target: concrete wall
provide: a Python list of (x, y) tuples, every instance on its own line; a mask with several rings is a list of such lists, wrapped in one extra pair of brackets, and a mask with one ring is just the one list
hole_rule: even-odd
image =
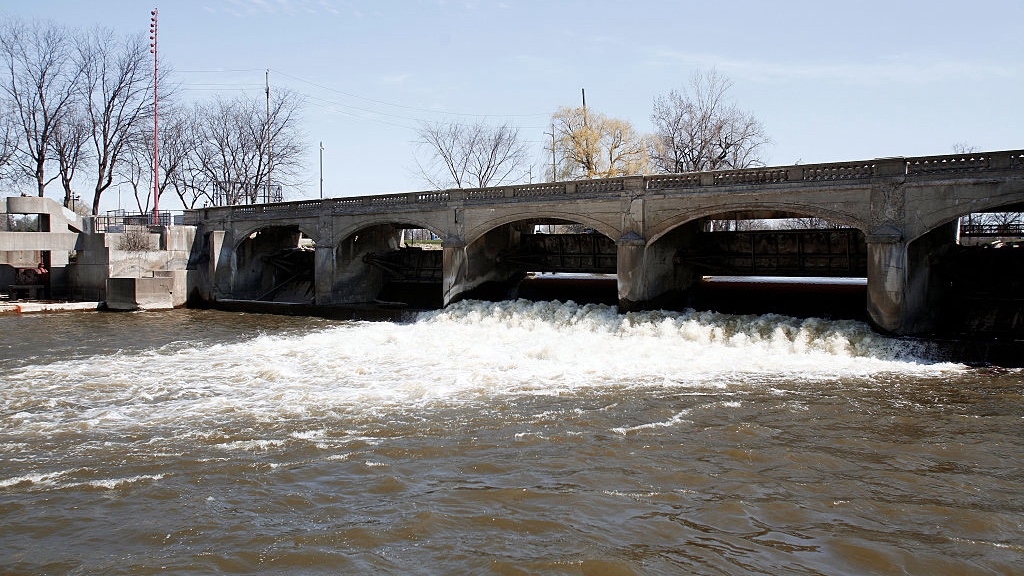
[[(150, 250), (122, 250), (123, 233), (94, 233), (91, 219), (83, 217), (47, 198), (19, 196), (6, 198), (0, 215), (13, 214), (40, 215), (41, 228), (49, 231), (31, 232), (0, 232), (0, 287), (9, 284), (15, 267), (33, 267), (42, 259), (47, 260), (50, 268), (51, 298), (102, 302), (107, 297), (108, 278), (152, 278), (155, 272), (186, 271), (195, 242), (195, 227), (140, 228), (149, 238)], [(183, 285), (175, 287), (174, 293), (186, 293)], [(185, 275), (175, 276), (174, 282), (184, 282)], [(176, 295), (172, 300), (177, 303), (179, 299)]]
[(6, 198), (0, 216), (10, 214), (39, 216), (39, 232), (0, 232), (0, 261), (7, 263), (8, 267), (0, 266), (0, 286), (6, 287), (14, 281), (3, 281), (9, 277), (14, 268), (25, 267), (27, 257), (32, 254), (36, 260), (31, 266), (44, 261), (49, 269), (49, 296), (55, 298), (68, 298), (70, 291), (69, 264), (74, 256), (79, 237), (87, 227), (83, 218), (50, 199), (36, 196), (15, 196)]

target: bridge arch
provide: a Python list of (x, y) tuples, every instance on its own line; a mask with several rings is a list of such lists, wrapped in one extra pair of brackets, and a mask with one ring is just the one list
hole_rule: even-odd
[(314, 280), (315, 276), (315, 240), (304, 231), (305, 226), (298, 224), (265, 224), (244, 229), (234, 240), (230, 257), (230, 277), (227, 283), (229, 297), (235, 299), (301, 303), (313, 303), (315, 296)]
[[(620, 237), (620, 227), (596, 217), (571, 211), (547, 209), (527, 210), (517, 209), (513, 211), (501, 211), (496, 217), (486, 212), (484, 218), (466, 224), (465, 240), (445, 248), (446, 274), (445, 298), (447, 303), (463, 297), (493, 300), (520, 298), (547, 300), (574, 300), (578, 302), (598, 302), (614, 304), (617, 298), (615, 285), (617, 254), (616, 242)], [(544, 233), (536, 228), (544, 225), (569, 227)]]
[(705, 218), (721, 214), (740, 212), (773, 212), (795, 217), (811, 217), (820, 218), (844, 227), (855, 228), (869, 234), (870, 226), (863, 215), (849, 213), (804, 203), (766, 202), (751, 202), (749, 203), (724, 203), (701, 206), (694, 209), (682, 211), (652, 225), (647, 232), (647, 245), (653, 244), (677, 227)]
[(381, 215), (341, 227), (334, 246), (329, 251), (329, 264), (333, 271), (326, 289), (332, 302), (346, 304), (385, 303), (409, 305), (415, 307), (439, 307), (442, 303), (442, 276), (443, 256), (440, 243), (410, 246), (405, 236), (405, 230), (424, 230), (441, 239), (446, 232), (436, 224), (397, 215)]
[[(635, 247), (634, 266), (642, 264), (644, 283), (620, 286), (628, 307), (635, 300), (651, 301), (654, 306), (676, 309), (690, 307), (736, 313), (774, 312), (797, 315), (822, 315), (837, 309), (843, 318), (864, 318), (867, 262), (866, 224), (864, 216), (829, 207), (815, 206), (800, 202), (717, 202), (670, 214), (650, 225), (645, 243)], [(716, 226), (721, 221), (767, 221), (757, 226)], [(821, 219), (823, 223), (783, 222), (797, 219)], [(752, 276), (759, 277), (752, 281), (743, 278)]]
[(918, 227), (909, 230), (904, 240), (908, 243), (913, 242), (970, 214), (982, 212), (998, 212), (1000, 208), (1019, 208), (1011, 211), (1024, 211), (1020, 209), (1024, 204), (1024, 180), (997, 185), (987, 186), (980, 190), (969, 190), (974, 193), (969, 195), (966, 202), (950, 202), (941, 204), (939, 209), (929, 212)]
[(906, 237), (892, 249), (903, 262), (902, 306), (898, 323), (892, 323), (902, 333), (958, 334), (965, 332), (1019, 338), (1023, 332), (1020, 293), (1024, 283), (1024, 250), (1020, 249), (1022, 221), (1011, 219), (1002, 234), (986, 230), (974, 238), (960, 225), (964, 217), (974, 214), (1006, 212), (1024, 213), (1024, 182), (1017, 182), (1014, 190), (1006, 191), (1007, 185), (994, 186), (1000, 190), (991, 190), (989, 186), (957, 189), (960, 202), (942, 202), (941, 209), (927, 213), (906, 230)]
[(263, 222), (250, 225), (236, 230), (232, 249), (237, 250), (241, 244), (252, 237), (252, 235), (271, 228), (280, 228), (287, 227), (294, 228), (304, 236), (312, 240), (314, 244), (319, 244), (320, 240), (320, 235), (315, 225), (302, 221), (294, 223), (279, 224)]
[[(475, 242), (492, 231), (502, 226), (525, 221), (558, 220), (577, 223), (594, 230), (614, 240), (619, 239), (622, 230), (617, 226), (608, 223), (585, 214), (554, 210), (537, 210), (511, 213), (507, 211), (500, 216), (480, 222), (467, 229), (464, 240), (468, 244)], [(616, 213), (617, 218), (621, 217)]]
[(422, 229), (427, 230), (442, 239), (448, 236), (448, 232), (435, 223), (430, 223), (420, 220), (404, 217), (400, 215), (383, 215), (364, 219), (341, 228), (334, 236), (335, 240), (334, 246), (336, 250), (347, 239), (361, 231), (379, 226), (395, 226), (410, 229)]

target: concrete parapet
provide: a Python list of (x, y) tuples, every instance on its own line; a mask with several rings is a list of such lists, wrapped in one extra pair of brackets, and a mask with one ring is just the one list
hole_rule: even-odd
[(73, 211), (64, 207), (60, 204), (49, 198), (34, 196), (14, 196), (6, 198), (6, 213), (29, 215), (36, 214), (49, 216), (51, 230), (57, 232), (65, 232), (69, 231), (80, 232), (86, 229), (84, 218)]

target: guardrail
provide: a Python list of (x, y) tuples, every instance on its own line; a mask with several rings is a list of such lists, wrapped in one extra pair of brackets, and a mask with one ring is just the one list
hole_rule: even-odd
[(453, 201), (471, 203), (520, 198), (552, 198), (562, 196), (590, 196), (623, 191), (629, 189), (652, 191), (684, 190), (725, 186), (752, 186), (785, 183), (843, 182), (885, 177), (922, 177), (1024, 170), (1024, 150), (1014, 150), (906, 158), (901, 157), (849, 162), (741, 169), (694, 173), (650, 175), (473, 189), (460, 189), (263, 204), (215, 207), (186, 211), (185, 223), (192, 225), (209, 218), (241, 219), (263, 215), (315, 213), (327, 208), (333, 214), (366, 212), (385, 207), (413, 207), (425, 205), (443, 205)]
[(153, 212), (145, 213), (131, 213), (114, 211), (101, 216), (86, 217), (92, 219), (94, 232), (113, 232), (123, 230), (124, 226), (149, 226), (153, 225), (164, 226), (180, 225), (184, 223), (184, 217), (181, 212), (165, 211), (160, 211), (154, 216)]

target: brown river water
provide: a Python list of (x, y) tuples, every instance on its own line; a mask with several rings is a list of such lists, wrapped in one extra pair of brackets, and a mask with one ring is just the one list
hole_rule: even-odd
[(345, 321), (191, 310), (129, 314), (80, 313), (0, 317), (0, 574), (622, 574), (1024, 574), (1024, 371), (923, 361), (911, 344), (878, 336), (861, 323), (691, 312), (622, 314), (607, 306), (520, 302), (466, 302), (401, 323)]

